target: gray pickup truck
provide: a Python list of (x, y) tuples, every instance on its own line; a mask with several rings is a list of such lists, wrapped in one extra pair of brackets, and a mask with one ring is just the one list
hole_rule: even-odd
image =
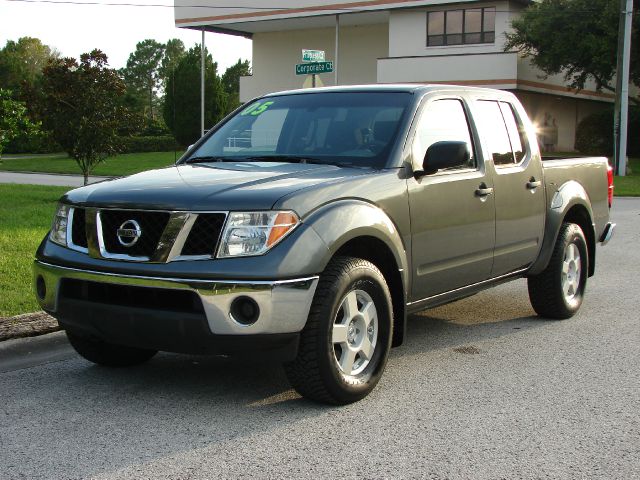
[(391, 347), (402, 345), (408, 314), (466, 297), (505, 281), (526, 277), (532, 306), (543, 318), (570, 318), (581, 306), (588, 277), (594, 274), (597, 242), (607, 243), (615, 227), (608, 221), (614, 187), (606, 158), (541, 160), (533, 125), (514, 95), (497, 90), (441, 86), (392, 85), (330, 88), (276, 93), (251, 101), (218, 124), (186, 152), (176, 165), (75, 189), (62, 196), (51, 229), (36, 253), (33, 288), (43, 309), (57, 318), (78, 354), (97, 364), (122, 367), (147, 361), (159, 350), (183, 353), (275, 357), (282, 361), (292, 386), (307, 399), (342, 405), (365, 397), (380, 380)]

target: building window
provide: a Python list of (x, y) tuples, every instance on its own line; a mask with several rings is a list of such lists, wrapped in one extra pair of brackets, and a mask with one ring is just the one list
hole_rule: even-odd
[(496, 10), (494, 6), (486, 8), (481, 8), (428, 12), (427, 23), (427, 47), (439, 46), (490, 43), (495, 42), (495, 18)]

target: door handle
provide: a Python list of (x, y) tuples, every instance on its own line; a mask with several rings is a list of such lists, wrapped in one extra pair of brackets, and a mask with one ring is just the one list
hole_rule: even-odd
[(541, 186), (542, 184), (542, 182), (541, 181), (537, 181), (533, 176), (528, 183), (526, 185), (527, 189), (533, 190)]
[(494, 189), (490, 187), (489, 187), (484, 183), (483, 182), (475, 192), (475, 195), (479, 197), (485, 197), (490, 195), (493, 194)]

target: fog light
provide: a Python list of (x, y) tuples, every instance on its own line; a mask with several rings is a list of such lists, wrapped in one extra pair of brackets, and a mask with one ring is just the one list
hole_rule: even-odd
[(258, 304), (252, 299), (246, 296), (242, 296), (237, 298), (232, 302), (230, 310), (230, 315), (233, 320), (242, 325), (246, 326), (254, 324), (258, 319), (260, 312)]
[(44, 279), (42, 275), (39, 275), (36, 279), (36, 293), (37, 295), (40, 300), (44, 300), (46, 296), (46, 284)]

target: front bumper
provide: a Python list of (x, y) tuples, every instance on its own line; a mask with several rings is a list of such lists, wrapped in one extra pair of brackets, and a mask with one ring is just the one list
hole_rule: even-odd
[[(305, 325), (319, 277), (315, 276), (288, 280), (260, 281), (225, 281), (178, 278), (161, 278), (100, 272), (60, 266), (36, 260), (34, 264), (34, 283), (38, 300), (42, 308), (60, 320), (63, 326), (71, 321), (78, 326), (84, 319), (75, 317), (81, 315), (95, 322), (93, 317), (107, 314), (141, 318), (164, 317), (184, 319), (201, 311), (211, 334), (218, 335), (241, 336), (283, 334), (300, 332)], [(147, 293), (156, 295), (159, 300), (166, 300), (169, 295), (163, 296), (163, 292), (171, 293), (177, 291), (189, 292), (194, 298), (194, 303), (202, 302), (192, 311), (174, 310), (174, 306), (163, 301), (151, 305), (148, 300), (142, 309), (138, 307), (137, 299), (149, 298)], [(236, 322), (230, 313), (232, 301), (243, 295), (255, 301), (260, 310), (258, 318), (251, 326)], [(61, 287), (67, 280), (74, 285), (74, 289), (83, 293), (84, 297), (76, 295), (68, 298)], [(103, 289), (97, 300), (86, 296), (86, 291), (95, 291), (102, 286), (119, 286), (114, 290)], [(119, 304), (122, 291), (127, 298)]]

